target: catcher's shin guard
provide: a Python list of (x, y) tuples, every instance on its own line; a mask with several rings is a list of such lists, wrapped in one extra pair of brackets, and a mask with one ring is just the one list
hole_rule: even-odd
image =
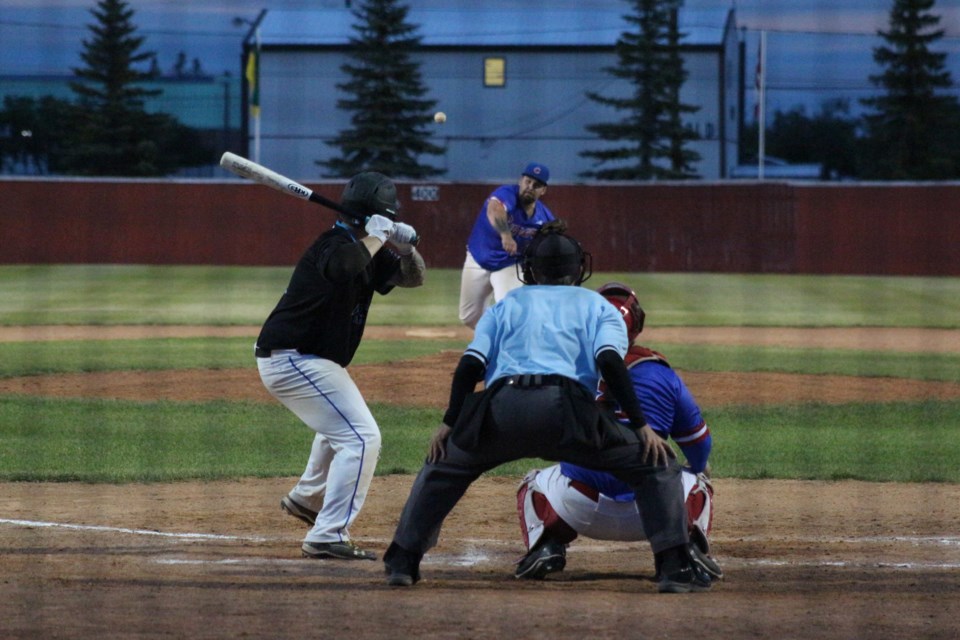
[(699, 527), (704, 536), (708, 536), (712, 528), (713, 512), (713, 489), (709, 479), (702, 473), (696, 475), (696, 482), (686, 498), (686, 506), (688, 518), (688, 524), (692, 533), (694, 527)]
[(708, 574), (711, 579), (718, 580), (723, 578), (723, 571), (717, 562), (710, 554), (708, 535), (712, 527), (713, 513), (713, 490), (712, 485), (707, 477), (702, 473), (697, 475), (696, 483), (688, 495), (686, 502), (690, 542), (689, 549), (692, 563)]
[(573, 541), (577, 536), (577, 532), (568, 525), (556, 512), (545, 496), (534, 487), (534, 480), (539, 471), (533, 470), (526, 474), (517, 491), (517, 508), (520, 527), (524, 542), (528, 550), (535, 548), (545, 533), (549, 533), (550, 539), (560, 544), (566, 544)]

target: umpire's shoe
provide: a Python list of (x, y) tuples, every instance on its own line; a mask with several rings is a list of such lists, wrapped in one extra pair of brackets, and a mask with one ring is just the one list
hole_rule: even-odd
[(301, 504), (296, 501), (288, 494), (281, 499), (280, 505), (282, 510), (288, 514), (299, 519), (310, 526), (314, 526), (318, 513)]
[(317, 559), (373, 560), (378, 559), (374, 553), (360, 549), (353, 542), (349, 541), (324, 543), (304, 542), (301, 547), (303, 557)]
[(405, 550), (393, 541), (384, 555), (384, 567), (387, 578), (387, 585), (394, 587), (410, 587), (420, 580), (419, 566), (422, 556)]
[(701, 592), (710, 590), (712, 581), (711, 577), (702, 566), (692, 561), (690, 556), (691, 552), (688, 547), (679, 547), (667, 551), (664, 555), (670, 554), (670, 557), (665, 557), (661, 559), (658, 575), (658, 592), (663, 593), (680, 593)]
[(548, 574), (562, 571), (565, 567), (565, 544), (550, 541), (531, 551), (519, 561), (515, 574), (515, 578), (522, 579), (533, 579), (540, 580), (545, 578)]

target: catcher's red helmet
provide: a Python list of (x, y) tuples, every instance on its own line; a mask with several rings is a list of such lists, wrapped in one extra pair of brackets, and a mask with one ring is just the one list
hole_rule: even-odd
[(599, 287), (597, 291), (620, 311), (627, 326), (628, 338), (631, 343), (642, 332), (645, 320), (645, 313), (641, 307), (634, 291), (628, 286), (618, 282), (609, 282)]

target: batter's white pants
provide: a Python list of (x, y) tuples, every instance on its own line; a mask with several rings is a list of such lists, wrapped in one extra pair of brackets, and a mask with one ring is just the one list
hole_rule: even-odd
[(479, 265), (469, 251), (467, 251), (461, 277), (460, 299), (459, 306), (459, 318), (464, 325), (474, 329), (486, 308), (492, 304), (502, 299), (510, 291), (523, 285), (522, 281), (518, 278), (516, 264), (496, 271), (488, 271)]
[[(642, 517), (635, 501), (617, 502), (601, 494), (598, 501), (593, 500), (570, 486), (570, 479), (562, 475), (560, 465), (553, 465), (536, 473), (535, 477), (528, 481), (530, 486), (544, 495), (556, 513), (580, 535), (597, 540), (622, 541), (641, 541), (646, 539), (643, 527)], [(698, 482), (697, 476), (689, 471), (683, 470), (682, 477), (685, 501)], [(531, 547), (534, 543), (534, 536), (531, 535)]]
[(261, 379), (268, 391), (316, 432), (306, 468), (291, 494), (296, 501), (318, 512), (315, 525), (305, 537), (305, 541), (319, 543), (350, 540), (349, 528), (361, 510), (373, 477), (381, 446), (381, 435), (377, 424), (355, 384), (345, 369), (332, 361), (313, 356), (300, 355), (296, 350), (274, 350), (271, 358), (256, 358)]

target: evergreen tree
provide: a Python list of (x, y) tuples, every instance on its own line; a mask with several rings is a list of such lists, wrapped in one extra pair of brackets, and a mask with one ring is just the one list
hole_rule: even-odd
[(687, 149), (688, 142), (697, 138), (696, 134), (682, 123), (682, 114), (695, 112), (698, 108), (680, 103), (679, 92), (687, 76), (679, 50), (680, 35), (675, 18), (683, 0), (629, 0), (633, 11), (623, 17), (634, 28), (622, 33), (615, 46), (618, 65), (604, 68), (605, 72), (632, 85), (632, 89), (626, 97), (610, 97), (591, 92), (586, 93), (590, 99), (625, 113), (625, 118), (618, 122), (587, 125), (587, 130), (612, 144), (602, 149), (580, 152), (583, 157), (594, 158), (597, 166), (607, 164), (606, 168), (582, 172), (582, 176), (610, 180), (664, 179), (694, 177), (690, 166), (700, 155)]
[(350, 97), (338, 100), (337, 107), (352, 112), (351, 120), (352, 128), (343, 131), (328, 144), (339, 148), (341, 156), (316, 163), (329, 169), (329, 177), (348, 177), (364, 170), (376, 170), (393, 177), (424, 178), (443, 174), (446, 170), (423, 164), (419, 158), (423, 155), (442, 155), (445, 149), (429, 141), (432, 111), (437, 101), (424, 98), (427, 90), (423, 83), (418, 64), (410, 59), (419, 47), (421, 39), (416, 33), (417, 26), (407, 23), (408, 7), (394, 0), (366, 0), (352, 13), (357, 20), (353, 28), (356, 35), (350, 38), (352, 62), (341, 66), (350, 79), (336, 86)]
[(668, 93), (666, 103), (666, 123), (665, 134), (669, 144), (670, 178), (690, 178), (698, 177), (692, 165), (701, 159), (700, 154), (689, 148), (689, 143), (700, 138), (695, 130), (683, 124), (683, 114), (694, 114), (700, 108), (682, 103), (680, 99), (680, 90), (689, 75), (683, 64), (683, 59), (680, 53), (680, 40), (682, 36), (678, 28), (678, 10), (683, 1), (678, 1), (670, 13), (665, 69), (671, 81), (667, 85)]
[(98, 22), (88, 26), (93, 36), (84, 42), (81, 57), (86, 67), (74, 69), (76, 80), (70, 85), (77, 98), (77, 126), (65, 143), (63, 166), (65, 173), (101, 176), (148, 176), (165, 175), (183, 166), (194, 166), (211, 162), (213, 152), (201, 142), (197, 132), (184, 126), (166, 114), (151, 114), (144, 111), (145, 99), (161, 94), (161, 90), (149, 90), (140, 85), (151, 78), (150, 71), (138, 71), (134, 65), (151, 62), (156, 55), (149, 51), (140, 51), (144, 38), (135, 35), (136, 27), (132, 21), (134, 12), (123, 0), (100, 0), (91, 12)]
[(43, 175), (59, 173), (63, 168), (61, 164), (64, 157), (64, 141), (75, 127), (78, 111), (74, 105), (68, 101), (50, 96), (44, 96), (38, 99), (22, 96), (6, 96), (0, 113), (0, 131), (7, 130), (10, 135), (0, 137), (0, 172), (22, 173)]
[(930, 48), (945, 32), (936, 28), (941, 18), (931, 13), (935, 0), (894, 0), (889, 16), (889, 30), (878, 32), (887, 44), (874, 49), (874, 61), (885, 68), (881, 74), (869, 76), (872, 82), (885, 90), (883, 95), (863, 100), (863, 104), (875, 111), (864, 116), (865, 137), (862, 155), (863, 168), (861, 178), (897, 180), (947, 179), (960, 177), (960, 107), (955, 96), (945, 93), (954, 85), (944, 62), (947, 54), (931, 52)]
[[(822, 165), (821, 179), (858, 178), (857, 151), (859, 147), (858, 120), (850, 115), (850, 105), (847, 99), (833, 99), (822, 102), (818, 112), (810, 117), (801, 105), (786, 111), (777, 110), (768, 122), (766, 134), (766, 154), (796, 164), (816, 163)], [(756, 164), (758, 149), (758, 123), (754, 123), (745, 126), (741, 133), (740, 146), (743, 163)]]
[(134, 12), (121, 0), (100, 0), (91, 13), (97, 20), (96, 24), (88, 25), (93, 38), (83, 40), (81, 58), (87, 66), (73, 69), (77, 81), (70, 84), (82, 111), (81, 122), (67, 155), (70, 172), (83, 175), (156, 175), (156, 171), (142, 165), (140, 161), (150, 144), (143, 138), (145, 114), (143, 110), (145, 98), (159, 94), (160, 90), (148, 90), (136, 85), (149, 79), (149, 73), (138, 72), (132, 65), (142, 62), (147, 62), (154, 56), (154, 52), (138, 52), (145, 38), (135, 36), (136, 27), (131, 21)]

